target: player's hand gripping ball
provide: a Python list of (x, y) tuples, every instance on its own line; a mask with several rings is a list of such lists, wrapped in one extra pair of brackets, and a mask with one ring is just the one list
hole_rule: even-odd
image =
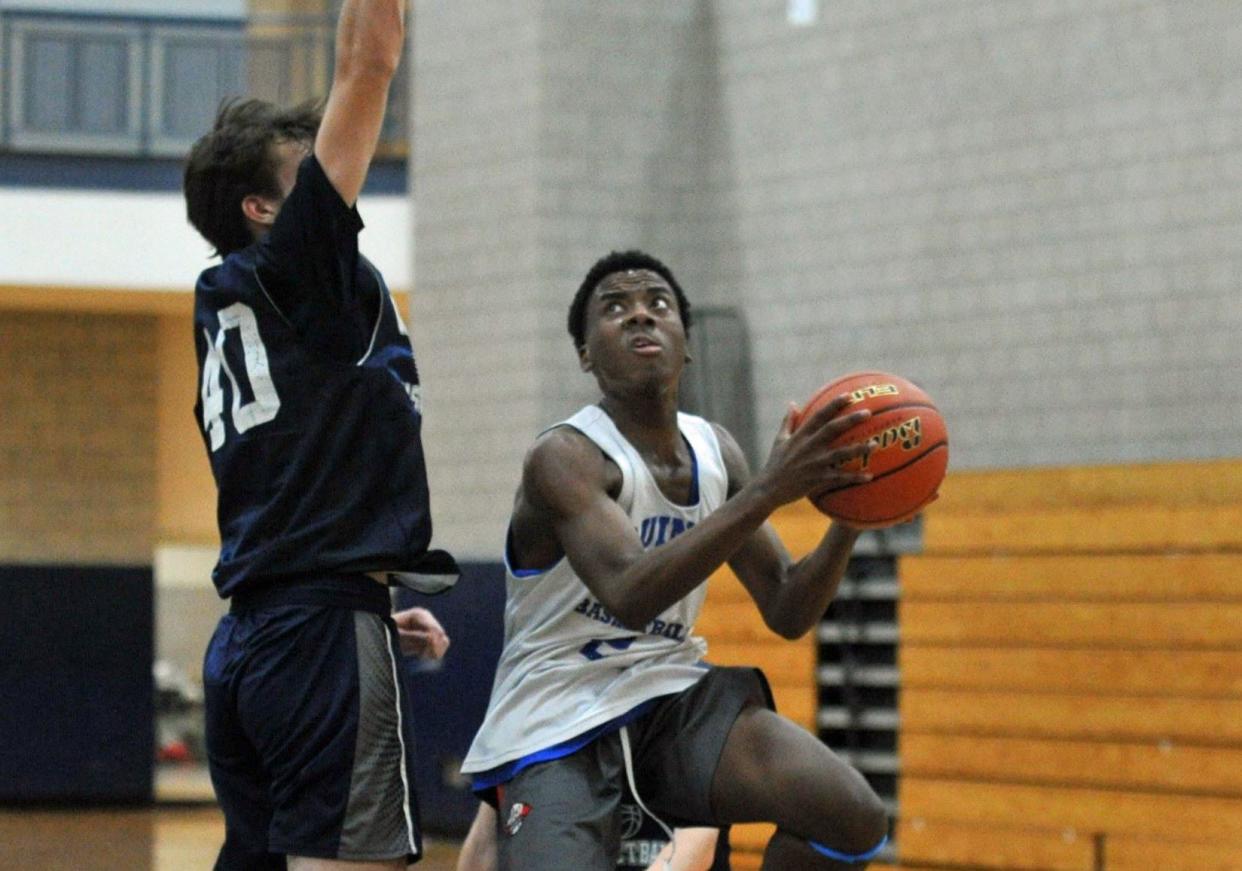
[(824, 514), (858, 528), (882, 528), (911, 519), (936, 497), (948, 463), (948, 435), (943, 418), (927, 393), (906, 379), (884, 372), (859, 372), (834, 380), (817, 391), (793, 422), (794, 430), (817, 409), (841, 394), (849, 394), (850, 401), (839, 414), (844, 415), (868, 408), (872, 416), (838, 436), (833, 443), (835, 447), (868, 440), (872, 446), (868, 457), (851, 460), (844, 468), (871, 473), (871, 481), (825, 491), (811, 496), (812, 503)]

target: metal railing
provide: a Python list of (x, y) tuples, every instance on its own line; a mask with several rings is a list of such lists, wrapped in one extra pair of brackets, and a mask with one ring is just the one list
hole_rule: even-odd
[[(0, 10), (0, 149), (16, 152), (70, 153), (148, 157), (180, 156), (210, 126), (220, 101), (231, 96), (255, 96), (285, 105), (325, 95), (330, 82), (333, 56), (334, 20), (327, 16), (254, 16), (244, 20), (118, 16)], [(384, 154), (399, 156), (406, 152), (407, 84), (401, 73), (393, 85), (381, 148)]]

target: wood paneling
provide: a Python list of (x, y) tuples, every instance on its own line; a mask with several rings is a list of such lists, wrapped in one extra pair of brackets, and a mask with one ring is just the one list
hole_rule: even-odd
[(966, 471), (950, 473), (940, 489), (940, 498), (927, 512), (927, 518), (960, 513), (980, 514), (1012, 512), (1016, 510), (1039, 510), (1104, 506), (1154, 506), (1163, 507), (1242, 504), (1242, 459), (1225, 459), (1199, 462), (1178, 462)]
[(1125, 696), (1028, 692), (944, 689), (903, 687), (900, 708), (903, 736), (925, 732), (970, 735), (1017, 736), (1127, 741), (1160, 740), (1203, 745), (1242, 745), (1242, 699), (1198, 698), (1165, 698), (1139, 695)]
[(975, 602), (966, 607), (960, 603), (902, 601), (899, 608), (902, 643), (936, 645), (1027, 647), (1077, 647), (1175, 650), (1197, 649), (1242, 650), (1242, 602), (1211, 602), (1189, 601), (1152, 603), (1044, 602)]
[(744, 601), (711, 602), (711, 607), (705, 608), (695, 626), (696, 631), (716, 643), (749, 644), (766, 644), (778, 637), (763, 622), (755, 603), (748, 598)]
[(901, 779), (899, 802), (903, 820), (942, 820), (988, 828), (1018, 828), (1034, 825), (1051, 828), (1070, 828), (1082, 833), (1098, 832), (1160, 838), (1183, 838), (1190, 832), (1204, 841), (1242, 842), (1242, 799), (1176, 794), (1045, 786), (950, 779), (934, 779), (908, 776)]
[(193, 284), (184, 288), (138, 290), (122, 288), (95, 287), (83, 288), (56, 286), (0, 285), (0, 309), (121, 314), (161, 314), (193, 316)]
[(761, 852), (775, 831), (775, 826), (768, 823), (749, 823), (734, 825), (731, 830), (730, 839), (731, 848), (736, 849)]
[(1201, 843), (1145, 838), (1114, 837), (1107, 840), (1105, 847), (1105, 866), (1108, 871), (1225, 871), (1242, 871), (1242, 842), (1220, 843)]
[(1242, 553), (1159, 553), (1147, 554), (997, 556), (911, 555), (901, 558), (898, 567), (903, 601), (991, 601), (1004, 600), (1074, 602), (1111, 601), (1161, 602), (1185, 600), (1202, 601), (1242, 601)]
[(1089, 836), (1082, 836), (1072, 830), (1041, 830), (1000, 828), (982, 829), (977, 826), (906, 818), (898, 824), (895, 839), (903, 868), (914, 862), (933, 863), (938, 866), (957, 865), (1037, 871), (1094, 871), (1094, 846)]
[(974, 648), (903, 644), (900, 653), (902, 687), (919, 687), (1068, 692), (1089, 692), (1101, 694), (1237, 698), (1242, 697), (1242, 651), (1219, 651), (1092, 650), (1040, 648)]
[(1242, 797), (1242, 748), (1193, 746), (1164, 741), (1137, 743), (1010, 738), (985, 738), (981, 736), (902, 734), (900, 748), (903, 775), (915, 777), (940, 777), (986, 781), (1008, 781), (1058, 786), (1065, 785), (1145, 791), (1161, 791)]
[(947, 869), (1085, 868), (1106, 871), (1202, 871), (1242, 867), (1242, 478), (1242, 461), (966, 473), (950, 476), (925, 520), (924, 553), (900, 561), (901, 715), (898, 842), (903, 868), (925, 863)]
[[(897, 839), (901, 868), (1145, 871), (1219, 871), (1242, 866), (1242, 620), (1242, 461), (951, 474), (925, 518), (924, 553), (899, 559), (901, 774)], [(813, 649), (772, 640), (743, 588), (723, 573), (713, 581), (701, 630), (713, 640), (713, 659), (762, 664), (786, 698), (806, 697), (802, 708), (814, 713)], [(796, 557), (820, 541), (826, 520), (805, 502), (785, 507), (772, 521)], [(756, 863), (767, 832), (742, 828), (734, 839), (740, 861)]]
[(1202, 506), (1170, 506), (1154, 510), (1147, 505), (1046, 511), (1016, 510), (985, 515), (927, 514), (924, 530), (924, 546), (927, 553), (982, 554), (1045, 554), (1136, 553), (1156, 551), (1204, 552), (1242, 549), (1242, 505), (1212, 505)]
[(790, 642), (773, 635), (780, 643), (763, 644), (713, 643), (709, 645), (709, 661), (721, 665), (753, 665), (761, 667), (773, 685), (814, 687), (815, 677), (815, 651), (806, 641)]

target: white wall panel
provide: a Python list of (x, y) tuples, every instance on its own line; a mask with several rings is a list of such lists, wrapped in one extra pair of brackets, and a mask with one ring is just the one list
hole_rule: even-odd
[[(197, 273), (211, 264), (209, 248), (186, 221), (184, 201), (180, 194), (21, 188), (0, 188), (0, 284), (161, 290), (183, 288), (192, 290)], [(367, 226), (360, 237), (361, 250), (379, 266), (393, 290), (410, 290), (412, 233), (409, 199), (402, 196), (374, 196), (360, 200), (359, 209)]]

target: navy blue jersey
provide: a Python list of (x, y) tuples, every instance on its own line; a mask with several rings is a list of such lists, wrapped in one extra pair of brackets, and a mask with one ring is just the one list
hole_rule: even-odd
[(411, 342), (381, 274), (357, 251), (361, 217), (341, 199), (313, 155), (301, 164), (297, 181), (266, 237), (203, 272), (196, 286), (195, 328), (201, 387), (196, 412), (218, 488), (218, 521), (223, 547), (212, 577), (222, 598), (291, 576), (328, 572), (416, 571), (430, 541), (431, 525), (420, 429), (419, 380)]

